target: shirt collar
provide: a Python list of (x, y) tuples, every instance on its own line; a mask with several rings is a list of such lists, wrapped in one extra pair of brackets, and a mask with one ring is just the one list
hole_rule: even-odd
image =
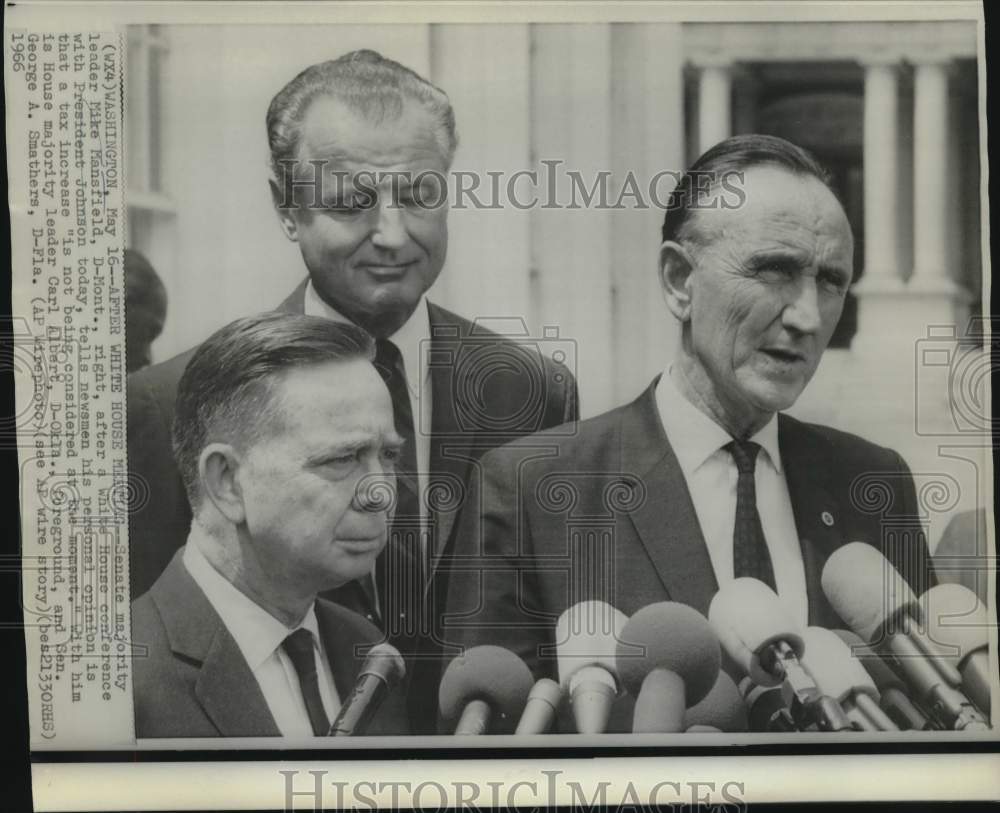
[[(686, 476), (692, 474), (713, 455), (732, 440), (728, 432), (694, 405), (680, 391), (672, 377), (672, 366), (668, 368), (662, 376), (656, 390), (657, 405), (665, 431), (683, 472)], [(776, 413), (750, 440), (760, 445), (778, 473), (783, 472), (778, 443), (778, 423)]]
[(204, 555), (198, 544), (212, 544), (203, 538), (194, 523), (183, 553), (183, 563), (197, 584), (203, 591), (238, 646), (251, 671), (256, 671), (275, 651), (289, 634), (300, 628), (307, 629), (312, 635), (314, 647), (318, 646), (318, 626), (313, 603), (300, 624), (293, 628), (289, 628), (239, 590), (217, 571)]
[[(407, 380), (411, 392), (421, 392), (429, 369), (426, 362), (429, 352), (429, 342), (431, 337), (429, 313), (426, 297), (422, 297), (408, 320), (393, 334), (387, 338), (399, 349), (403, 362)], [(350, 320), (323, 300), (316, 291), (310, 279), (304, 293), (304, 315), (324, 317), (338, 322), (350, 322)]]

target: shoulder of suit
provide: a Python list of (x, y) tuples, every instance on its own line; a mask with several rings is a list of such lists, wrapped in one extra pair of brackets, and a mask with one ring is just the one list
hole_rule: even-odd
[[(433, 337), (433, 329), (442, 327), (457, 328), (457, 338), (462, 339), (473, 338), (477, 339), (486, 338), (490, 340), (512, 345), (532, 346), (538, 337), (526, 336), (519, 338), (514, 338), (495, 331), (478, 322), (473, 321), (432, 302), (428, 302), (428, 310)], [(543, 350), (544, 344), (538, 347), (541, 356), (552, 364), (559, 364), (546, 355)], [(447, 338), (452, 338), (450, 330)]]
[[(129, 387), (135, 392), (156, 392), (166, 391), (168, 394), (176, 389), (176, 385), (191, 358), (201, 345), (200, 343), (166, 360), (149, 366), (130, 374), (128, 378)], [(304, 293), (308, 279), (300, 282), (296, 289), (274, 310), (292, 312), (302, 312)]]
[(366, 618), (354, 611), (320, 597), (316, 601), (316, 612), (318, 617), (322, 617), (339, 630), (346, 630), (353, 640), (357, 643), (378, 643), (385, 637), (376, 626)]
[(164, 361), (131, 373), (128, 377), (128, 388), (133, 393), (147, 392), (156, 395), (164, 394), (171, 397), (176, 390), (177, 385), (188, 363), (198, 348), (197, 346)]
[(869, 467), (873, 465), (896, 466), (901, 459), (900, 455), (893, 449), (879, 445), (854, 434), (825, 425), (800, 421), (785, 414), (781, 414), (781, 431), (793, 434), (791, 441), (797, 436), (814, 441), (818, 441), (830, 447), (832, 460), (849, 465), (853, 463), (863, 464)]
[(515, 439), (484, 454), (482, 459), (484, 466), (489, 467), (490, 463), (505, 465), (527, 457), (538, 457), (537, 470), (564, 469), (585, 460), (602, 461), (618, 453), (623, 415), (635, 408), (633, 404), (627, 404), (590, 418), (549, 428)]

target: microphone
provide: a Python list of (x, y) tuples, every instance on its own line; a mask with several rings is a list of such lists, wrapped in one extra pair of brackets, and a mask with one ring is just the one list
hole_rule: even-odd
[(849, 627), (880, 652), (911, 689), (925, 712), (944, 728), (958, 730), (989, 730), (988, 722), (972, 703), (958, 688), (962, 679), (957, 669), (936, 651), (934, 645), (919, 628), (924, 619), (921, 608), (908, 584), (888, 560), (874, 547), (861, 542), (852, 542), (837, 549), (828, 559), (821, 577), (822, 589), (833, 608), (847, 623)]
[(715, 683), (720, 671), (721, 657), (719, 646), (711, 627), (703, 616), (691, 607), (677, 602), (658, 602), (642, 608), (625, 624), (616, 653), (616, 664), (623, 684), (636, 699), (633, 721), (633, 733), (674, 733), (684, 731), (685, 709), (704, 699)]
[(482, 645), (471, 648), (451, 661), (442, 678), (439, 688), (439, 705), (445, 726), (457, 735), (482, 735), (493, 729), (490, 733), (511, 733), (515, 721), (525, 705), (532, 686), (532, 679), (529, 669), (519, 656), (507, 649), (491, 645)]
[(379, 643), (370, 649), (362, 666), (351, 694), (342, 706), (329, 731), (329, 736), (351, 736), (365, 734), (372, 719), (389, 692), (405, 677), (405, 665), (402, 657), (396, 648), (387, 643)]
[(791, 717), (780, 688), (772, 687), (762, 687), (755, 684), (749, 676), (745, 676), (740, 680), (739, 691), (746, 704), (749, 730), (753, 732), (789, 732), (797, 730), (795, 724)]
[(927, 637), (934, 645), (936, 652), (958, 670), (961, 677), (961, 687), (972, 702), (986, 715), (990, 714), (990, 686), (987, 630), (989, 625), (989, 618), (985, 607), (974, 592), (961, 584), (944, 583), (928, 589), (920, 599), (927, 624)]
[(849, 730), (852, 726), (843, 710), (833, 699), (823, 694), (813, 678), (800, 662), (805, 647), (801, 628), (789, 619), (776, 593), (760, 580), (742, 577), (726, 584), (713, 598), (709, 610), (709, 620), (727, 654), (744, 669), (757, 687), (766, 688), (781, 685), (783, 698), (796, 728), (803, 731), (814, 724), (821, 731)]
[(901, 730), (930, 730), (936, 727), (917, 707), (906, 693), (904, 683), (884, 662), (880, 656), (853, 631), (839, 629), (833, 631), (848, 648), (853, 658), (862, 664), (872, 678), (880, 694), (880, 706)]
[(564, 692), (568, 695), (578, 733), (586, 734), (603, 733), (606, 729), (613, 702), (620, 693), (620, 684), (616, 664), (616, 651), (626, 619), (623, 613), (609, 604), (599, 601), (584, 601), (571, 606), (558, 619), (555, 634), (559, 681)]
[(693, 727), (706, 727), (725, 732), (742, 732), (748, 730), (747, 706), (733, 679), (724, 671), (720, 671), (715, 683), (706, 696), (696, 704), (688, 708), (684, 715), (684, 726), (686, 731), (691, 731)]
[(900, 730), (878, 705), (879, 693), (870, 675), (852, 656), (849, 647), (832, 631), (818, 627), (808, 627), (805, 633), (805, 655), (802, 662), (816, 682), (821, 692), (839, 702), (855, 727), (863, 731), (890, 731)]
[(530, 692), (523, 712), (515, 730), (515, 734), (543, 734), (549, 732), (563, 695), (562, 689), (559, 684), (549, 678), (542, 678), (535, 683)]

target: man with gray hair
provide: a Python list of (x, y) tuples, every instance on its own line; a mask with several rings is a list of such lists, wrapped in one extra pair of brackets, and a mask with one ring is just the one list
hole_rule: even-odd
[[(785, 415), (812, 378), (837, 324), (853, 274), (853, 239), (847, 218), (822, 168), (810, 154), (785, 140), (765, 135), (740, 135), (721, 142), (702, 155), (680, 180), (664, 219), (660, 250), (660, 282), (668, 309), (681, 325), (681, 342), (674, 358), (636, 401), (579, 424), (576, 435), (561, 438), (542, 433), (491, 452), (484, 458), (482, 492), (470, 499), (444, 563), (466, 568), (478, 558), (490, 564), (476, 576), (451, 577), (444, 626), (449, 641), (457, 645), (500, 644), (521, 654), (539, 677), (556, 675), (555, 622), (566, 609), (579, 601), (602, 600), (630, 615), (648, 604), (668, 600), (686, 603), (705, 615), (717, 590), (739, 577), (755, 578), (774, 588), (790, 619), (802, 626), (845, 627), (825, 597), (819, 580), (826, 560), (840, 546), (859, 540), (879, 548), (919, 593), (934, 581), (911, 473), (898, 453), (836, 429), (801, 422)], [(885, 494), (884, 505), (873, 508), (857, 497), (858, 484)], [(558, 449), (542, 459), (532, 449), (545, 441)]]
[[(423, 616), (424, 591), (435, 563), (449, 537), (469, 479), (484, 451), (530, 432), (577, 419), (576, 383), (568, 370), (544, 356), (535, 344), (504, 338), (427, 300), (426, 294), (441, 272), (447, 249), (447, 201), (445, 181), (457, 143), (454, 115), (446, 94), (408, 68), (365, 49), (305, 69), (274, 97), (266, 117), (272, 169), (270, 189), (283, 234), (298, 245), (308, 276), (278, 309), (360, 325), (376, 338), (376, 364), (392, 396), (396, 429), (405, 442), (397, 467), (398, 495), (390, 541), (371, 576), (364, 576), (327, 595), (369, 617), (408, 655), (432, 637), (430, 619)], [(177, 382), (189, 353), (130, 377), (128, 395), (130, 472), (147, 481), (151, 499), (130, 512), (133, 594), (148, 588), (186, 535), (191, 517), (168, 442)]]
[[(352, 690), (369, 646), (381, 640), (380, 631), (362, 616), (316, 597), (322, 591), (367, 574), (385, 544), (392, 500), (393, 472), (402, 440), (395, 432), (389, 395), (372, 363), (373, 340), (360, 328), (315, 317), (272, 312), (235, 321), (209, 338), (192, 356), (179, 382), (173, 433), (175, 455), (195, 517), (185, 543), (149, 591), (133, 603), (133, 641), (146, 651), (134, 659), (135, 720), (137, 737), (254, 736), (323, 737)], [(407, 727), (403, 696), (393, 693), (379, 710), (368, 733), (406, 733)]]

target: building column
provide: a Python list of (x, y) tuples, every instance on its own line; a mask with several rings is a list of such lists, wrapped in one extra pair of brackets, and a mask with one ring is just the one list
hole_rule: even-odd
[(918, 62), (915, 66), (914, 83), (914, 265), (911, 285), (923, 290), (949, 292), (957, 287), (950, 275), (947, 236), (948, 214), (948, 66), (944, 59)]
[(863, 139), (864, 197), (864, 273), (859, 292), (902, 288), (902, 283), (897, 250), (898, 170), (898, 83), (898, 62), (886, 60), (865, 64)]
[(732, 64), (728, 63), (708, 63), (700, 66), (699, 85), (699, 108), (698, 112), (699, 132), (699, 152), (702, 153), (715, 144), (731, 136), (732, 118), (731, 103), (732, 75)]

